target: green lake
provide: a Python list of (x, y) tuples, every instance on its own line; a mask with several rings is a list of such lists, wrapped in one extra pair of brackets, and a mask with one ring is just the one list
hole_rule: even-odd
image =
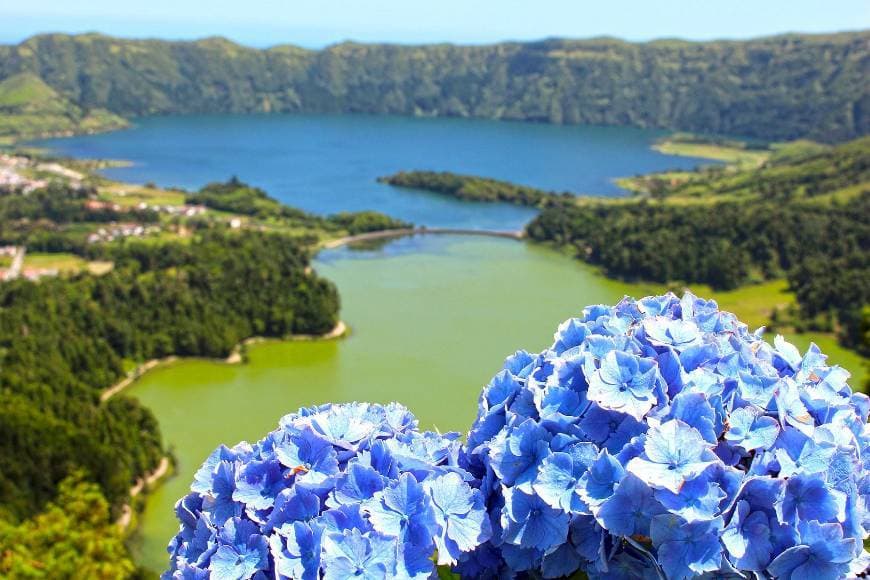
[[(218, 444), (258, 439), (277, 426), (278, 418), (302, 406), (343, 401), (401, 402), (412, 409), (424, 428), (465, 431), (475, 415), (477, 392), (499, 368), (504, 358), (519, 348), (537, 351), (547, 347), (558, 324), (591, 303), (616, 303), (625, 293), (636, 297), (662, 290), (655, 285), (631, 285), (605, 279), (590, 267), (548, 249), (506, 239), (432, 235), (399, 239), (371, 252), (345, 248), (323, 252), (314, 264), (318, 272), (337, 283), (343, 300), (342, 317), (353, 330), (347, 339), (324, 342), (266, 342), (250, 348), (248, 364), (236, 365), (200, 360), (180, 361), (152, 370), (127, 391), (155, 411), (165, 439), (178, 459), (178, 473), (150, 495), (132, 546), (141, 564), (155, 571), (163, 569), (167, 556), (164, 548), (177, 529), (172, 505), (186, 493), (195, 469)], [(764, 319), (752, 306), (772, 292), (782, 292), (782, 286), (773, 284), (747, 292), (716, 295), (723, 307), (737, 312), (749, 322)], [(857, 358), (836, 348), (828, 337), (819, 337), (823, 350), (854, 372)], [(800, 336), (796, 341), (803, 349), (812, 337)]]

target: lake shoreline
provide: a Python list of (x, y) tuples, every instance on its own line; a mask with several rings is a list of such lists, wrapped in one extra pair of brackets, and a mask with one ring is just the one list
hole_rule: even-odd
[(170, 470), (172, 463), (168, 456), (163, 456), (157, 467), (153, 471), (138, 479), (134, 485), (129, 489), (129, 501), (122, 506), (122, 511), (116, 523), (122, 530), (126, 531), (133, 532), (135, 528), (131, 529), (131, 524), (133, 520), (133, 502), (137, 496), (144, 491), (148, 491), (166, 477), (170, 476)]
[(341, 338), (349, 334), (349, 328), (344, 321), (339, 320), (331, 331), (321, 335), (293, 334), (282, 338), (276, 337), (264, 337), (260, 336), (250, 337), (237, 344), (226, 358), (184, 357), (173, 355), (157, 359), (151, 359), (139, 365), (129, 372), (125, 378), (102, 392), (100, 396), (101, 403), (105, 402), (130, 386), (149, 371), (160, 366), (180, 360), (188, 360), (201, 359), (233, 365), (243, 363), (243, 358), (241, 351), (243, 347), (272, 340), (279, 341), (327, 341)]

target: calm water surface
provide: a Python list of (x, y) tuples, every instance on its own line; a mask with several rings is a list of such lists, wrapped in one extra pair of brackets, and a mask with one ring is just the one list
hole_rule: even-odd
[(402, 191), (376, 182), (376, 178), (402, 170), (423, 169), (452, 171), (502, 179), (546, 189), (605, 195), (623, 195), (612, 179), (658, 170), (695, 167), (701, 160), (664, 155), (649, 149), (659, 132), (613, 127), (567, 127), (538, 124), (459, 119), (424, 119), (370, 116), (263, 115), (259, 116), (203, 116), (148, 118), (137, 121), (133, 130), (42, 142), (63, 154), (76, 157), (123, 159), (133, 162), (133, 166), (105, 170), (106, 175), (119, 180), (196, 189), (209, 182), (226, 179), (233, 175), (261, 187), (287, 204), (320, 214), (354, 210), (375, 209), (420, 225), (472, 228), (518, 229), (533, 217), (534, 210), (503, 204), (488, 204), (486, 208), (421, 192)]

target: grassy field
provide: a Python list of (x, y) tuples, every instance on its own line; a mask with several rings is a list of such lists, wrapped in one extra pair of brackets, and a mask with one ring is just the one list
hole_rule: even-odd
[(788, 291), (786, 280), (774, 280), (758, 284), (748, 285), (732, 291), (713, 291), (709, 287), (701, 285), (693, 285), (691, 289), (697, 296), (708, 296), (714, 298), (722, 309), (736, 314), (740, 320), (753, 329), (770, 324), (770, 316), (774, 309), (787, 307), (795, 302), (795, 296)]
[(185, 194), (181, 192), (156, 188), (150, 188), (128, 184), (118, 183), (112, 183), (100, 188), (101, 196), (107, 201), (126, 207), (134, 207), (144, 202), (150, 205), (169, 205), (176, 206), (183, 205), (185, 200)]
[(98, 261), (89, 262), (77, 255), (66, 253), (50, 253), (30, 252), (26, 254), (23, 266), (25, 269), (32, 268), (56, 270), (61, 274), (71, 274), (80, 272), (86, 270), (91, 273), (97, 275), (101, 275), (110, 271), (114, 265), (110, 262)]
[(63, 253), (46, 253), (28, 252), (25, 257), (23, 267), (24, 268), (56, 269), (61, 273), (71, 273), (78, 272), (86, 268), (87, 262), (82, 258), (73, 254)]
[(748, 168), (759, 166), (770, 157), (771, 152), (763, 150), (750, 150), (740, 147), (714, 144), (710, 143), (692, 143), (665, 139), (652, 147), (663, 154), (710, 159)]

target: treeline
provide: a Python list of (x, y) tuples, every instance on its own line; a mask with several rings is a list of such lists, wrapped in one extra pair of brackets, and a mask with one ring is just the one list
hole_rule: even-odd
[(317, 216), (283, 204), (270, 196), (263, 190), (244, 183), (234, 176), (226, 182), (217, 182), (206, 185), (198, 192), (187, 195), (186, 203), (201, 204), (213, 209), (257, 218), (263, 220), (279, 220), (311, 228), (318, 228), (328, 231), (344, 230), (353, 235), (374, 231), (412, 227), (412, 224), (396, 219), (376, 211), (346, 212), (324, 217)]
[(241, 112), (332, 112), (497, 118), (571, 124), (598, 124), (664, 128), (707, 134), (726, 134), (780, 140), (804, 137), (824, 141), (841, 141), (870, 133), (870, 112), (866, 82), (869, 32), (825, 35), (788, 35), (744, 41), (690, 42), (671, 40), (629, 44), (615, 39), (564, 40), (472, 46), (435, 45), (407, 46), (343, 43), (316, 52), (286, 45), (258, 51), (218, 38), (189, 42), (120, 39), (99, 35), (40, 35), (13, 46), (0, 46), (0, 79), (30, 72), (83, 110), (105, 109), (123, 115)]
[(533, 207), (543, 207), (568, 202), (575, 197), (569, 193), (560, 194), (498, 180), (448, 172), (422, 171), (403, 171), (392, 175), (379, 178), (378, 181), (397, 187), (425, 190), (450, 196), (461, 200), (485, 202), (504, 202)]
[(319, 334), (329, 331), (337, 321), (339, 302), (335, 286), (308, 271), (308, 250), (289, 236), (256, 232), (236, 232), (214, 229), (204, 231), (189, 243), (130, 242), (103, 247), (103, 258), (115, 262), (114, 270), (101, 277), (85, 275), (32, 282), (17, 279), (0, 285), (0, 438), (0, 514), (12, 519), (30, 516), (56, 495), (59, 482), (81, 469), (115, 508), (126, 499), (131, 482), (156, 466), (163, 453), (158, 426), (152, 414), (135, 400), (119, 395), (101, 404), (100, 393), (123, 376), (124, 361), (140, 361), (169, 355), (223, 357), (243, 338), (255, 335), (282, 336), (291, 333)]
[(867, 306), (870, 302), (870, 184), (867, 171), (870, 164), (870, 139), (865, 139), (800, 159), (775, 160), (760, 169), (742, 172), (731, 169), (700, 173), (683, 184), (664, 186), (657, 199), (643, 198), (621, 202), (590, 201), (544, 210), (527, 227), (529, 238), (574, 248), (579, 258), (603, 268), (608, 275), (626, 279), (709, 284), (718, 289), (731, 289), (758, 280), (787, 276), (798, 303), (803, 324), (839, 328), (844, 344), (869, 353)]
[(850, 256), (870, 248), (870, 189), (850, 203), (812, 206), (771, 202), (715, 202), (691, 205), (682, 205), (645, 201), (621, 204), (583, 204), (544, 211), (528, 225), (527, 232), (532, 239), (575, 247), (579, 256), (590, 263), (602, 266), (607, 274), (624, 279), (708, 284), (717, 289), (732, 289), (755, 280), (781, 277), (815, 252), (830, 258)]

